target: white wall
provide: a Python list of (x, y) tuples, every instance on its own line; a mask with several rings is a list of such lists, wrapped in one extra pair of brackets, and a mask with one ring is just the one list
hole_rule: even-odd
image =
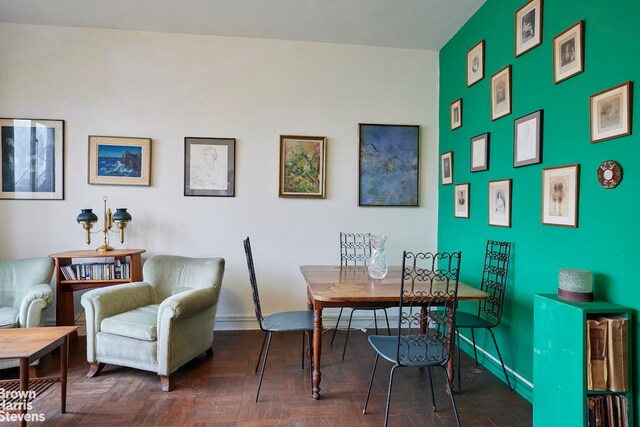
[[(251, 236), (264, 312), (306, 308), (306, 289), (298, 267), (302, 264), (337, 264), (339, 231), (386, 233), (389, 237), (387, 251), (391, 263), (400, 263), (402, 249), (435, 250), (437, 230), (438, 52), (298, 42), (89, 29), (0, 24), (0, 118), (65, 119), (65, 201), (28, 201), (0, 200), (0, 258), (32, 257), (85, 247), (83, 231), (74, 220), (82, 207), (93, 207), (100, 217), (103, 194), (109, 198), (109, 207), (128, 207), (134, 219), (126, 231), (125, 247), (147, 248), (147, 255), (164, 253), (191, 256), (223, 256), (227, 263), (216, 328), (255, 327), (242, 239)], [(357, 206), (358, 176), (358, 123), (408, 124), (421, 125), (420, 208), (374, 208)], [(152, 182), (150, 187), (87, 185), (88, 135), (152, 137)], [(184, 137), (236, 137), (236, 197), (183, 197), (183, 163)], [(278, 151), (280, 134), (319, 135), (328, 137), (327, 199), (278, 199)]]

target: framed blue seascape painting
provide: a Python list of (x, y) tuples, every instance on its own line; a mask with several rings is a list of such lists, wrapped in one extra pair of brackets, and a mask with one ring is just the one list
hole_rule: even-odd
[(150, 186), (151, 151), (151, 138), (116, 137), (100, 136), (89, 136), (89, 175), (88, 182), (92, 184), (135, 185)]
[(419, 156), (419, 125), (411, 125), (359, 124), (359, 206), (418, 206)]

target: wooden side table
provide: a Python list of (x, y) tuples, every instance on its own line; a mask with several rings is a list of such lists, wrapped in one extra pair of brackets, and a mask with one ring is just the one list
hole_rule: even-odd
[[(141, 254), (147, 251), (143, 249), (122, 249), (105, 252), (98, 252), (94, 250), (86, 250), (70, 251), (50, 254), (49, 257), (55, 259), (56, 306), (56, 326), (73, 326), (75, 322), (73, 292), (83, 290), (134, 282), (142, 280), (142, 267)], [(128, 278), (116, 279), (96, 279), (72, 280), (65, 278), (61, 268), (74, 263), (89, 264), (81, 262), (92, 258), (103, 259), (105, 262), (107, 258), (128, 258), (130, 274)], [(74, 331), (71, 340), (77, 341), (77, 332)]]

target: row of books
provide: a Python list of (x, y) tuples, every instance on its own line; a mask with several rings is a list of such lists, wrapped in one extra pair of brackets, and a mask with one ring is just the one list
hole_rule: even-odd
[(616, 392), (624, 392), (629, 390), (628, 329), (628, 318), (611, 314), (589, 317), (587, 321), (587, 385), (589, 390), (608, 390)]
[(63, 275), (66, 280), (101, 280), (128, 279), (130, 276), (130, 264), (121, 262), (118, 258), (112, 262), (102, 263), (86, 263), (65, 265), (60, 268)]
[(587, 397), (588, 403), (588, 410), (587, 427), (628, 427), (628, 399), (626, 395), (612, 394), (607, 395), (592, 395)]

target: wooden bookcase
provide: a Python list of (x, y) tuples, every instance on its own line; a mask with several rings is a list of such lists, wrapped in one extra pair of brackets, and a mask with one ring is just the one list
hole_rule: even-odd
[[(83, 250), (62, 252), (49, 255), (55, 262), (56, 312), (56, 326), (71, 326), (75, 324), (73, 292), (77, 291), (128, 283), (142, 280), (142, 268), (141, 255), (146, 249), (123, 249), (104, 252), (98, 252), (94, 250)], [(128, 260), (130, 273), (128, 278), (120, 279), (78, 280), (67, 280), (62, 272), (61, 267), (72, 264), (82, 264), (84, 259), (88, 264), (90, 259), (101, 259), (105, 260), (109, 258), (119, 258)], [(77, 334), (72, 338), (77, 340)]]
[[(632, 352), (631, 339), (633, 335), (632, 326), (631, 309), (603, 301), (585, 302), (573, 302), (561, 300), (555, 295), (536, 295), (534, 299), (534, 340), (533, 373), (534, 388), (533, 399), (533, 426), (543, 427), (556, 425), (577, 426), (587, 426), (588, 416), (587, 397), (591, 395), (604, 394), (617, 394), (626, 395), (628, 399), (628, 426), (634, 426), (633, 414), (634, 402), (632, 388)], [(614, 314), (628, 318), (628, 372), (630, 388), (625, 392), (599, 391), (587, 390), (587, 319), (594, 315)]]

